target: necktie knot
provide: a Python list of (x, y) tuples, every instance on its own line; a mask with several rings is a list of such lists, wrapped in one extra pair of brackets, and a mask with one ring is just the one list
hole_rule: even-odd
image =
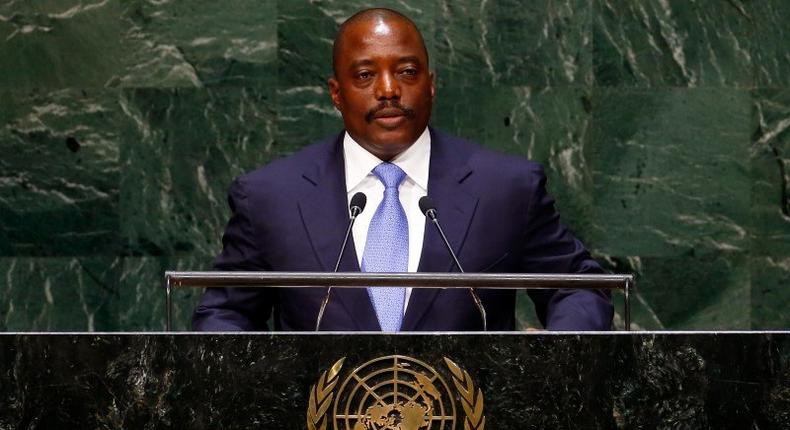
[(398, 188), (401, 182), (405, 179), (406, 175), (404, 171), (395, 164), (387, 162), (383, 162), (375, 167), (373, 170), (373, 174), (383, 183), (386, 189), (391, 188)]

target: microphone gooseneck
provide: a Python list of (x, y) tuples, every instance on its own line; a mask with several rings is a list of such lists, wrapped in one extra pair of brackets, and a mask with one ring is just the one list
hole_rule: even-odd
[[(459, 261), (439, 223), (436, 208), (429, 196), (425, 195), (419, 201), (419, 206), (424, 215), (430, 219), (436, 227), (446, 247), (454, 261), (454, 263), (458, 268), (461, 273), (465, 273)], [(486, 312), (481, 300), (474, 288), (469, 287), (469, 291), (478, 310), (481, 316), (484, 331), (487, 331), (487, 323)]]
[[(352, 196), (349, 206), (350, 218), (337, 260), (333, 271), (337, 273), (354, 224), (357, 216), (363, 211), (366, 205), (367, 199), (366, 195), (362, 192), (358, 192)], [(317, 318), (315, 331), (319, 331), (321, 322), (333, 288), (329, 286), (324, 297), (321, 304)]]
[(354, 223), (356, 218), (364, 209), (367, 201), (366, 195), (362, 192), (358, 192), (353, 195), (349, 205), (350, 218), (341, 248), (334, 268), (334, 272), (338, 271), (342, 258), (345, 249)]

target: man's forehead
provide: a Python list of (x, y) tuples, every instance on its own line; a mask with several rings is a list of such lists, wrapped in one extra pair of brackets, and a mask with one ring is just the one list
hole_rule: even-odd
[[(421, 34), (416, 26), (410, 19), (396, 12), (376, 9), (363, 12), (352, 17), (342, 25), (336, 37), (333, 49), (333, 67), (336, 73), (339, 66), (339, 61), (346, 63), (341, 67), (346, 68), (348, 61), (358, 60), (360, 55), (368, 56), (371, 50), (376, 50), (383, 55), (387, 52), (391, 52), (390, 48), (396, 49), (404, 55), (415, 55), (428, 64), (428, 53)], [(366, 54), (360, 51), (368, 51)]]
[(374, 43), (378, 44), (390, 42), (394, 43), (404, 41), (420, 41), (421, 39), (419, 32), (412, 24), (407, 21), (390, 18), (377, 17), (372, 19), (351, 24), (339, 37), (343, 42), (353, 41), (359, 43)]
[(407, 22), (402, 22), (382, 20), (375, 20), (348, 28), (344, 35), (344, 39), (337, 54), (346, 61), (358, 60), (360, 56), (368, 57), (387, 56), (395, 54), (401, 56), (418, 57), (427, 63), (427, 52), (419, 32), (414, 26)]
[(379, 18), (375, 23), (372, 31), (374, 35), (381, 36), (391, 36), (393, 32), (393, 29), (390, 23), (387, 22), (383, 19)]

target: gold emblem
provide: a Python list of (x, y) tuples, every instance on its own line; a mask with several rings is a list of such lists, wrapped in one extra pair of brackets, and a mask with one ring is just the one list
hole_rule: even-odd
[[(444, 358), (453, 385), (448, 385), (443, 376), (427, 363), (407, 356), (393, 355), (370, 360), (350, 372), (338, 387), (341, 371), (345, 358), (340, 359), (329, 369), (322, 373), (316, 384), (311, 387), (307, 415), (307, 430), (326, 430), (330, 424), (333, 430), (443, 430), (459, 429), (470, 430), (484, 430), (485, 422), (482, 391), (476, 388), (468, 373), (448, 358)], [(458, 404), (463, 412), (460, 418), (455, 409)]]

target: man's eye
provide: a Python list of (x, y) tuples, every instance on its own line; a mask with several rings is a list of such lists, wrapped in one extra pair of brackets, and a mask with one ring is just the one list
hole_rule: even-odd
[(417, 69), (412, 68), (408, 68), (403, 70), (402, 73), (406, 75), (413, 76), (417, 74)]
[(358, 73), (357, 77), (361, 79), (367, 79), (371, 77), (371, 73), (367, 71), (363, 71)]

